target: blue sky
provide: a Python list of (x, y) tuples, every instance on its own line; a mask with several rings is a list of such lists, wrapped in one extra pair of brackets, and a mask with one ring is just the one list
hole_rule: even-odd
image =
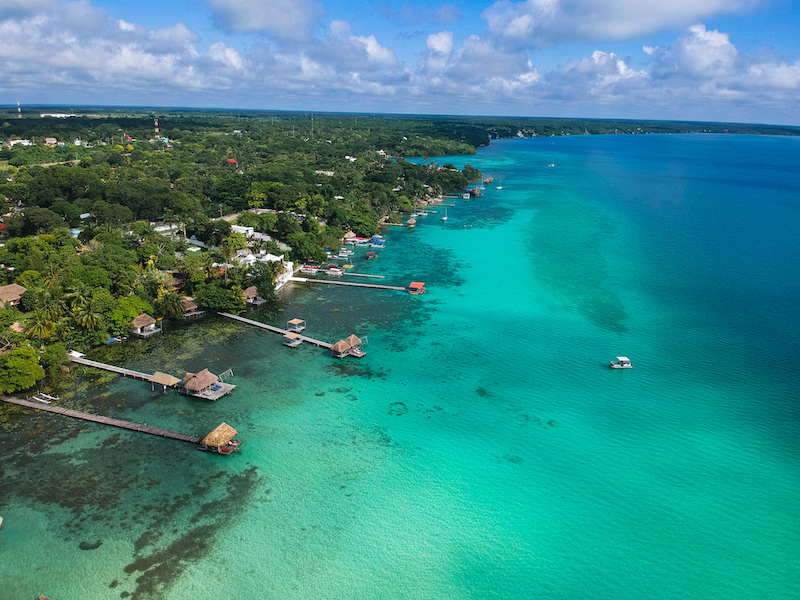
[(800, 2), (784, 0), (527, 0), (463, 1), (217, 0), (0, 0), (0, 104), (134, 105), (410, 113), (703, 120), (800, 125)]

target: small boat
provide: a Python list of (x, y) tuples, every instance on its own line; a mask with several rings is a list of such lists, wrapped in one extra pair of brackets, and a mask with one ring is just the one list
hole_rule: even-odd
[(465, 193), (462, 195), (462, 199), (467, 200), (471, 198), (470, 193)]
[(48, 400), (55, 401), (60, 400), (60, 396), (54, 396), (44, 393), (39, 393), (39, 396)]
[(616, 369), (633, 368), (629, 358), (621, 356), (617, 356), (615, 361), (611, 361), (608, 367)]
[(378, 254), (373, 251), (370, 251), (366, 253), (366, 259), (369, 260), (376, 259), (378, 258)]
[(555, 167), (556, 166), (552, 163), (547, 166), (551, 168)]
[(442, 221), (446, 221), (448, 220), (447, 213), (447, 208), (445, 208), (445, 214), (441, 219)]
[(4, 518), (0, 517), (0, 528), (2, 528), (3, 524), (3, 519)]
[(34, 396), (31, 397), (31, 399), (47, 404), (51, 404), (52, 403), (48, 400), (38, 397), (34, 395)]

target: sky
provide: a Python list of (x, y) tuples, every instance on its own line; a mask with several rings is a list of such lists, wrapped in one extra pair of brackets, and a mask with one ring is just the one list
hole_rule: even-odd
[(0, 104), (98, 105), (231, 108), (275, 110), (687, 120), (800, 125), (800, 0), (375, 0), (0, 0)]

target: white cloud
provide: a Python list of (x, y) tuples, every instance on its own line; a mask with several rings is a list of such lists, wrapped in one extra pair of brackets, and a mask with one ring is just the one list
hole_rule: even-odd
[(226, 31), (237, 33), (250, 33), (261, 32), (270, 34), (282, 40), (307, 41), (310, 37), (311, 28), (324, 13), (324, 9), (321, 3), (315, 0), (208, 0), (218, 24)]
[(54, 9), (58, 4), (60, 0), (3, 0), (0, 3), (0, 18), (9, 17), (17, 18), (30, 16), (46, 12)]
[(331, 23), (329, 28), (333, 35), (342, 36), (349, 36), (351, 32), (351, 26), (348, 22), (339, 20), (335, 20), (331, 22)]
[(426, 42), (426, 46), (429, 51), (441, 54), (449, 54), (453, 48), (453, 33), (445, 30), (437, 34), (433, 34), (429, 35)]
[(386, 66), (393, 66), (397, 64), (397, 60), (394, 51), (390, 48), (381, 46), (374, 35), (365, 37), (361, 36), (355, 36), (350, 39), (356, 42), (362, 44), (367, 54), (367, 58), (370, 63)]
[(222, 64), (240, 71), (244, 69), (244, 62), (236, 49), (228, 47), (224, 42), (216, 42), (210, 46), (207, 53), (209, 58)]
[(661, 77), (679, 76), (724, 78), (733, 74), (738, 60), (738, 51), (731, 42), (728, 35), (715, 30), (709, 31), (701, 24), (692, 26), (668, 48), (648, 48), (644, 50), (654, 58), (654, 74)]
[(537, 47), (552, 45), (568, 41), (593, 41), (627, 39), (661, 30), (670, 27), (682, 27), (696, 20), (714, 14), (735, 12), (757, 4), (760, 0), (632, 0), (530, 0), (518, 2), (510, 0), (499, 0), (490, 6), (482, 13), (491, 34), (514, 44)]

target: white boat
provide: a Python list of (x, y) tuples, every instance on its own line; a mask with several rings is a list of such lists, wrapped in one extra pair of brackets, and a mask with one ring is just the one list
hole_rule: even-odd
[(56, 400), (60, 400), (60, 396), (54, 396), (44, 393), (39, 393), (39, 396), (48, 400), (54, 401)]
[(551, 168), (555, 167), (556, 166), (552, 163), (547, 166)]
[(447, 208), (445, 208), (445, 214), (441, 219), (442, 221), (446, 221), (448, 220), (447, 213)]
[(3, 524), (3, 519), (4, 518), (0, 517), (0, 528), (2, 528)]
[(52, 403), (48, 400), (38, 397), (34, 395), (34, 396), (31, 397), (31, 399), (47, 404), (48, 404)]
[(462, 199), (468, 200), (471, 197), (469, 193), (465, 193), (462, 195)]
[(609, 365), (610, 368), (618, 369), (629, 368), (633, 368), (629, 358), (622, 356), (618, 356), (615, 361), (610, 362)]

